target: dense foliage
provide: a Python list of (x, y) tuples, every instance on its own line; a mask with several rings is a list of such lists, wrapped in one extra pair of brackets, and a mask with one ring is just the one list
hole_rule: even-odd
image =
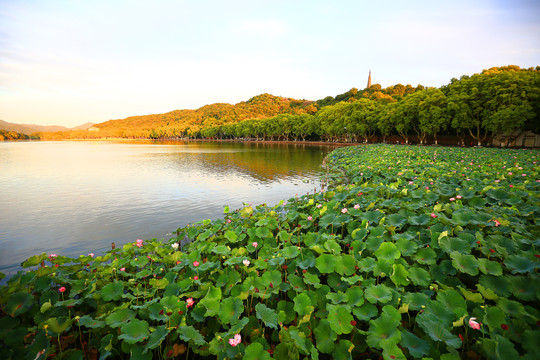
[(0, 141), (7, 140), (21, 140), (36, 139), (40, 139), (37, 137), (31, 136), (13, 131), (0, 130)]
[(46, 266), (15, 275), (1, 291), (0, 350), (4, 359), (42, 359), (48, 357), (83, 359), (128, 358), (139, 359), (168, 358), (319, 359), (461, 359), (536, 359), (540, 349), (539, 214), (540, 177), (539, 150), (516, 150), (370, 145), (337, 149), (329, 155), (326, 191), (292, 198), (273, 207), (247, 205), (233, 212), (226, 207), (224, 219), (205, 221), (177, 230), (177, 236), (168, 242), (138, 240), (103, 256), (83, 255), (76, 259), (44, 254), (29, 258), (23, 265), (31, 268), (45, 262)]
[(487, 140), (495, 139), (506, 145), (512, 145), (520, 134), (525, 131), (540, 133), (540, 67), (525, 69), (514, 66), (487, 69), (481, 73), (454, 79), (447, 85), (440, 88), (430, 88), (406, 86), (399, 84), (383, 89), (377, 84), (361, 91), (354, 88), (343, 94), (314, 102), (285, 98), (264, 94), (235, 105), (225, 104), (208, 105), (196, 110), (179, 110), (164, 114), (131, 117), (121, 120), (112, 120), (95, 126), (100, 131), (77, 131), (40, 134), (43, 139), (70, 138), (188, 138), (237, 139), (272, 140), (366, 142), (376, 136), (378, 141), (385, 141), (388, 135), (399, 136), (406, 144), (411, 139), (422, 144), (428, 142), (438, 143), (438, 137), (442, 134), (453, 138), (452, 143), (485, 144)]

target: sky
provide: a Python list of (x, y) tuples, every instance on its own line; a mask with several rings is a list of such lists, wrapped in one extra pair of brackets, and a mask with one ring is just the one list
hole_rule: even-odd
[(0, 0), (0, 120), (23, 124), (76, 126), (88, 122), (98, 123), (130, 116), (169, 112), (178, 109), (194, 109), (217, 102), (234, 104), (263, 93), (299, 99), (316, 100), (343, 93), (354, 87), (360, 89), (366, 88), (368, 73), (372, 70), (372, 82), (387, 87), (398, 83), (439, 87), (449, 83), (451, 78), (478, 73), (487, 68), (512, 64), (527, 68), (540, 65), (540, 1), (534, 0), (373, 1), (281, 0), (266, 1), (170, 0), (92, 0)]

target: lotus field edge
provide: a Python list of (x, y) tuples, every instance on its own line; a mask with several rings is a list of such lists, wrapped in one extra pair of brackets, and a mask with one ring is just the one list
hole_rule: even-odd
[(301, 359), (536, 359), (540, 351), (540, 226), (540, 183), (539, 150), (421, 147), (382, 144), (340, 148), (328, 155), (327, 187), (319, 192), (294, 197), (273, 207), (247, 205), (234, 211), (226, 208), (222, 219), (203, 221), (177, 230), (177, 236), (167, 241), (138, 239), (101, 256), (82, 255), (76, 259), (54, 254), (35, 255), (22, 264), (27, 270), (18, 272), (0, 288), (0, 358), (5, 359), (153, 359)]

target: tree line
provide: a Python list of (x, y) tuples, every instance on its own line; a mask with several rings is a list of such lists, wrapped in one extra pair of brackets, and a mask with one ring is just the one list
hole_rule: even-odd
[(298, 100), (263, 94), (236, 105), (224, 104), (211, 104), (196, 110), (179, 110), (164, 114), (131, 117), (120, 120), (113, 120), (95, 125), (100, 131), (77, 131), (41, 134), (41, 138), (95, 138), (112, 137), (135, 138), (176, 138), (245, 139), (285, 141), (337, 141), (368, 142), (376, 136), (379, 141), (385, 141), (388, 136), (398, 136), (407, 144), (412, 137), (421, 144), (431, 141), (436, 144), (440, 135), (453, 136), (463, 145), (466, 138), (474, 139), (479, 145), (489, 139), (496, 139), (503, 143), (510, 144), (524, 131), (540, 132), (540, 67), (524, 69), (512, 65), (487, 69), (475, 75), (451, 79), (450, 83), (440, 88), (397, 84), (384, 89), (377, 83), (363, 90), (354, 88), (343, 94), (316, 101)]

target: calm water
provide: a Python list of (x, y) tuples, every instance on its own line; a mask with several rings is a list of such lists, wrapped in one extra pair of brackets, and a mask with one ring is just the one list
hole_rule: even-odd
[(224, 143), (115, 142), (0, 142), (0, 271), (9, 274), (19, 269), (20, 263), (30, 256), (44, 252), (72, 256), (109, 250), (113, 241), (120, 245), (137, 239), (162, 238), (169, 239), (172, 231), (196, 221), (221, 217), (225, 204), (233, 209), (240, 208), (244, 202), (275, 204), (292, 196), (314, 191), (315, 187), (320, 188), (318, 172), (323, 159), (332, 148), (301, 145), (240, 144)]

